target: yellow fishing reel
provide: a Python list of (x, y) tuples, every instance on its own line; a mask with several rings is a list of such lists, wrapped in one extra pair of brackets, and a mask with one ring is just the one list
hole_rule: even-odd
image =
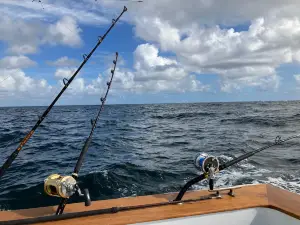
[(88, 189), (84, 189), (83, 194), (81, 191), (77, 183), (76, 179), (72, 176), (62, 176), (58, 174), (53, 174), (49, 176), (44, 180), (44, 192), (50, 196), (59, 197), (67, 199), (71, 197), (72, 195), (76, 193), (80, 196), (84, 197), (85, 199), (85, 206), (87, 206), (91, 205), (91, 201)]

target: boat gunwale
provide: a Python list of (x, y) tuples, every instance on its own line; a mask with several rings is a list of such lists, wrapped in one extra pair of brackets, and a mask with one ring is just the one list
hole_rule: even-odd
[[(122, 224), (146, 222), (158, 220), (162, 220), (189, 216), (200, 215), (237, 210), (243, 209), (260, 207), (269, 208), (276, 210), (300, 220), (300, 195), (275, 187), (269, 184), (261, 184), (257, 185), (246, 185), (239, 189), (235, 190), (237, 197), (232, 197), (228, 196), (224, 193), (222, 199), (213, 199), (200, 201), (196, 201), (192, 203), (184, 203), (185, 208), (179, 207), (183, 204), (167, 205), (156, 207), (140, 209), (135, 209), (128, 211), (122, 211), (113, 214), (109, 213), (98, 215), (93, 215), (69, 219), (52, 221), (47, 223), (56, 224), (82, 224), (83, 219), (88, 224), (108, 223), (112, 225), (117, 224)], [(131, 197), (108, 200), (93, 201), (92, 207), (84, 207), (82, 203), (76, 203), (68, 205), (66, 209), (67, 214), (89, 212), (93, 210), (109, 209), (113, 207), (135, 206), (144, 204), (157, 203), (169, 201), (174, 199), (177, 193), (171, 193), (145, 196)], [(5, 221), (19, 220), (48, 215), (55, 212), (56, 206), (31, 209), (8, 211), (4, 211), (0, 212), (0, 224), (5, 224)], [(207, 190), (202, 190), (198, 191), (191, 191), (186, 193), (185, 200), (190, 199), (195, 199), (208, 194)]]

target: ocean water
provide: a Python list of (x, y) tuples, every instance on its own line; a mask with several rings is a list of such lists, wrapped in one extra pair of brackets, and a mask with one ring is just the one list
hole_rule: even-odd
[[(300, 133), (300, 101), (287, 102), (216, 103), (173, 104), (133, 105), (106, 105), (94, 134), (93, 140), (79, 175), (79, 187), (89, 189), (92, 200), (107, 199), (178, 191), (188, 180), (199, 174), (192, 162), (197, 153), (204, 152), (217, 156), (222, 163), (246, 152), (273, 143), (277, 134), (283, 138)], [(99, 106), (58, 106), (53, 109), (33, 136), (25, 146), (6, 174), (0, 180), (0, 209), (6, 210), (55, 205), (59, 203), (59, 199), (45, 195), (43, 189), (43, 181), (49, 174), (56, 173), (67, 175), (71, 174), (84, 142), (90, 131), (91, 126), (90, 121), (96, 114)], [(226, 170), (217, 176), (216, 186), (262, 183), (269, 183), (300, 194), (300, 139), (294, 139), (287, 143), (264, 151)], [(4, 162), (35, 123), (46, 107), (13, 107), (0, 109), (0, 164)], [(193, 189), (207, 189), (209, 184), (205, 181), (193, 186)], [(84, 200), (78, 197), (73, 197), (70, 202), (78, 202)]]

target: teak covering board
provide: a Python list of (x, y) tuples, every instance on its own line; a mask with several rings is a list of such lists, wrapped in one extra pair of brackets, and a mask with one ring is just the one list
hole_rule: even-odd
[[(181, 217), (198, 215), (212, 213), (256, 207), (265, 207), (277, 210), (287, 214), (300, 220), (300, 195), (277, 188), (271, 185), (262, 184), (260, 185), (249, 185), (235, 190), (236, 197), (230, 197), (224, 193), (221, 199), (213, 199), (181, 204), (156, 207), (120, 212), (112, 214), (108, 214), (85, 217), (44, 223), (43, 224), (61, 225), (94, 224), (106, 224), (115, 225), (128, 224)], [(86, 211), (105, 208), (127, 206), (164, 202), (175, 199), (177, 193), (172, 193), (168, 194), (163, 194), (147, 196), (133, 197), (108, 200), (94, 201), (90, 207), (85, 207), (82, 203), (68, 204), (64, 213)], [(50, 215), (55, 213), (57, 206), (50, 206), (40, 208), (9, 211), (4, 211), (0, 212), (0, 221), (13, 220)], [(196, 199), (201, 196), (208, 195), (208, 191), (195, 191), (187, 192), (183, 199)]]

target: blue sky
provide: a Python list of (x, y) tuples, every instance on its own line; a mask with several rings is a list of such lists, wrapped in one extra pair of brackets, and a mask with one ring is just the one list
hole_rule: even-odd
[[(294, 8), (300, 5), (296, 0), (285, 4), (275, 4), (267, 0), (256, 3), (249, 3), (248, 8), (243, 5), (243, 1), (230, 1), (223, 6), (212, 1), (191, 1), (186, 6), (179, 1), (168, 1), (154, 2), (145, 0), (143, 4), (127, 2), (128, 11), (107, 37), (57, 104), (97, 104), (105, 89), (115, 51), (119, 52), (120, 58), (108, 103), (113, 104), (184, 102), (245, 101), (291, 100), (299, 100), (300, 70), (300, 41), (300, 21)], [(62, 77), (70, 77), (75, 68), (81, 64), (83, 54), (88, 54), (97, 41), (98, 36), (104, 34), (110, 24), (111, 19), (116, 17), (122, 10), (123, 6), (119, 1), (102, 1), (84, 0), (75, 2), (71, 0), (62, 2), (53, 0), (43, 1), (44, 10), (38, 2), (10, 0), (0, 0), (1, 11), (0, 24), (0, 106), (37, 105), (48, 105), (62, 87)]]

